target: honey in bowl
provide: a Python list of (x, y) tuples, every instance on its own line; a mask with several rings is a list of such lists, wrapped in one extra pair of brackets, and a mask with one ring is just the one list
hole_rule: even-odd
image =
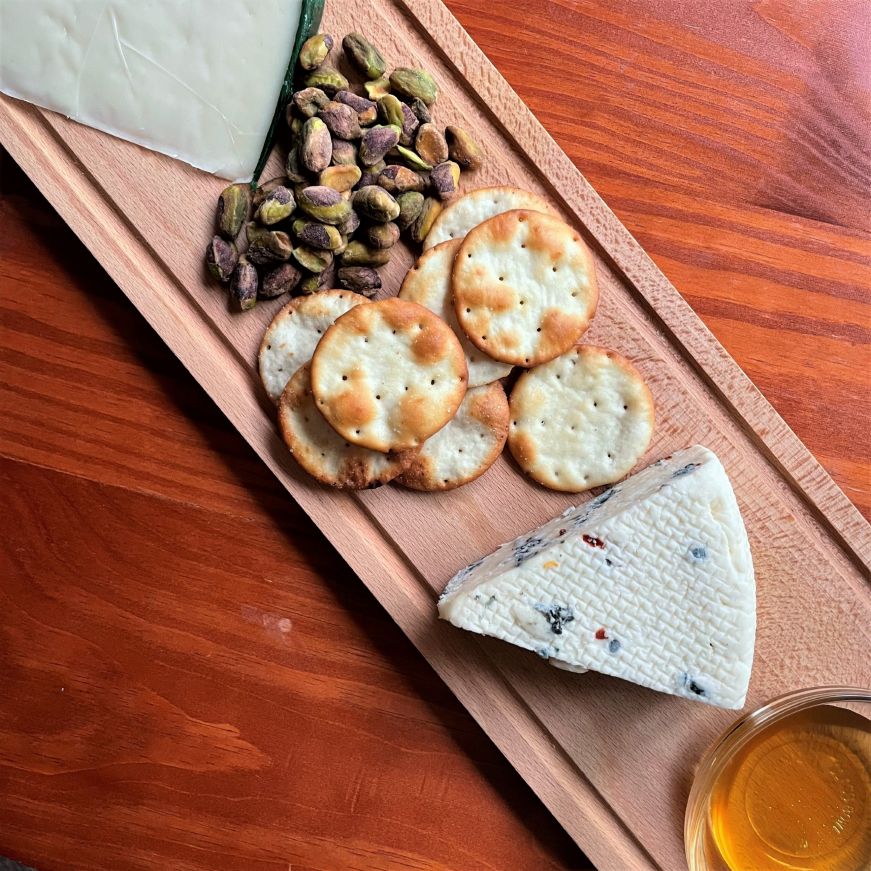
[(710, 834), (723, 861), (733, 871), (867, 871), (871, 868), (871, 721), (847, 709), (823, 705), (783, 717), (755, 734), (737, 753), (721, 773), (711, 793), (709, 808)]

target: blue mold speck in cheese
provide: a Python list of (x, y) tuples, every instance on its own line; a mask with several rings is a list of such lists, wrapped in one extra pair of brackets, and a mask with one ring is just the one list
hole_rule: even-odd
[(540, 603), (533, 604), (533, 608), (543, 615), (549, 624), (552, 632), (557, 635), (561, 634), (565, 625), (574, 620), (574, 615), (571, 608), (552, 603), (548, 605)]
[(688, 556), (691, 561), (697, 563), (701, 563), (708, 560), (708, 555), (707, 548), (702, 545), (694, 545), (689, 547), (688, 552)]
[(530, 536), (515, 543), (513, 555), (516, 568), (520, 566), (527, 560), (543, 549), (546, 544), (545, 538), (534, 536)]
[(598, 508), (605, 504), (611, 498), (619, 493), (619, 488), (613, 487), (601, 494), (590, 503), (590, 507), (594, 509)]
[(682, 686), (695, 696), (704, 697), (707, 695), (706, 690), (694, 679), (685, 672), (682, 676)]

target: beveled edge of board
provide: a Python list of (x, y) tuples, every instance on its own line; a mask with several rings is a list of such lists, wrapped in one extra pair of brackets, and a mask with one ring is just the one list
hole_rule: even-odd
[[(760, 453), (800, 497), (815, 518), (823, 523), (853, 564), (871, 572), (871, 527), (864, 517), (713, 334), (511, 87), (441, 0), (393, 0), (415, 22), (422, 33), (444, 36), (437, 44), (443, 60), (470, 84), (482, 113), (488, 115), (521, 152), (537, 155), (535, 166), (548, 166), (548, 173), (538, 172), (541, 184), (578, 219), (600, 253), (624, 280), (636, 299), (721, 403), (730, 409)], [(498, 92), (501, 106), (511, 112), (512, 126), (505, 125), (484, 96)], [(563, 183), (558, 189), (551, 180), (557, 176)]]
[[(480, 640), (433, 619), (432, 591), (362, 503), (335, 491), (300, 486), (288, 471), (291, 461), (250, 385), (249, 363), (233, 350), (139, 234), (118, 211), (115, 204), (51, 126), (40, 109), (0, 94), (0, 141), (154, 329), (357, 574), (482, 728), (600, 871), (623, 871), (627, 868), (662, 871), (627, 826), (555, 740), (482, 649)], [(229, 346), (234, 367), (213, 367), (206, 362), (227, 355)], [(247, 435), (251, 419), (264, 421), (257, 434)], [(363, 537), (356, 533), (363, 527), (370, 532)]]

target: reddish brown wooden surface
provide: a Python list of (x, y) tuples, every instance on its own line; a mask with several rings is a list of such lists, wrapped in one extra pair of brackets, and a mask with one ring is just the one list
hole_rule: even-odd
[[(583, 868), (584, 859), (390, 621), (85, 251), (6, 159), (2, 165), (0, 256), (0, 477), (4, 524), (0, 571), (0, 851), (44, 868)], [(870, 35), (867, 7), (859, 3), (560, 3), (463, 1), (450, 7), (649, 252), (865, 514), (871, 514), (869, 403), (871, 248), (868, 235), (869, 89), (863, 62)]]

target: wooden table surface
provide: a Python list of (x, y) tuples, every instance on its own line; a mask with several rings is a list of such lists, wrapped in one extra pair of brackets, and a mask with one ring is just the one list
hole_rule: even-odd
[[(0, 852), (43, 869), (217, 869), (546, 869), (590, 867), (582, 855), (373, 599), (8, 157), (3, 155), (0, 207), (0, 509)], [(451, 9), (686, 298), (866, 516), (871, 516), (871, 239), (869, 235), (871, 7), (862, 0), (655, 0), (576, 2), (452, 0)]]

